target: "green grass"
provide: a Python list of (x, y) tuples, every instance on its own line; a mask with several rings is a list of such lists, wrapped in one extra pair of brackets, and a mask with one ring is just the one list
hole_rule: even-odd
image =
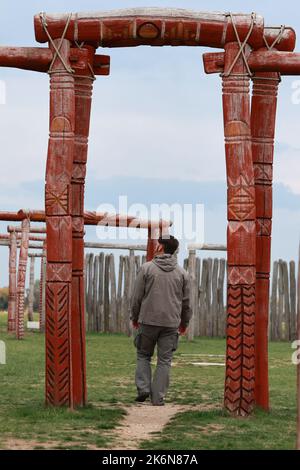
[[(93, 446), (108, 448), (113, 444), (113, 429), (122, 419), (124, 412), (123, 407), (131, 404), (135, 393), (134, 381), (135, 361), (135, 351), (131, 339), (121, 335), (87, 334), (87, 370), (89, 407), (71, 412), (66, 409), (48, 408), (44, 406), (44, 336), (36, 332), (26, 334), (26, 338), (19, 342), (6, 334), (6, 319), (4, 314), (0, 314), (0, 338), (6, 342), (7, 352), (7, 366), (0, 365), (0, 448), (5, 448), (7, 439), (12, 438), (35, 442), (35, 448), (84, 449)], [(175, 356), (170, 389), (167, 401), (172, 403), (203, 406), (203, 410), (190, 411), (178, 414), (162, 432), (154, 435), (152, 440), (142, 443), (141, 448), (150, 449), (291, 449), (295, 448), (296, 394), (296, 371), (291, 362), (292, 349), (289, 343), (271, 343), (270, 348), (270, 384), (272, 408), (270, 414), (257, 410), (250, 419), (234, 419), (222, 410), (224, 367), (198, 367), (191, 364), (193, 358), (185, 354), (225, 354), (225, 340), (197, 339), (190, 343), (183, 339)], [(218, 362), (223, 358), (201, 358), (196, 359)]]

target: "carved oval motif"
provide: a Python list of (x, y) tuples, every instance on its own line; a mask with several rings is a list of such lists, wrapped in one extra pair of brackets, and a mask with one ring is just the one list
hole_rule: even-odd
[(140, 38), (147, 39), (154, 39), (158, 38), (160, 34), (160, 30), (159, 29), (154, 23), (148, 22), (143, 24), (138, 28), (138, 32), (137, 33)]

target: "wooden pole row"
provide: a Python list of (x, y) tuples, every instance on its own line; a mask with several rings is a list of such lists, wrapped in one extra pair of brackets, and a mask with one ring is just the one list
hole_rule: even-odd
[(269, 339), (273, 341), (292, 341), (296, 339), (297, 335), (296, 293), (296, 269), (294, 260), (287, 263), (288, 262), (281, 260), (274, 262), (273, 266), (270, 308)]

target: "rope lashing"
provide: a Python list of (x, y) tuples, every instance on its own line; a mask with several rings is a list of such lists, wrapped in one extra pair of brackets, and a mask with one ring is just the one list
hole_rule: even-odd
[(52, 69), (55, 62), (57, 58), (59, 58), (65, 69), (68, 73), (74, 73), (73, 69), (67, 64), (63, 56), (62, 56), (60, 51), (68, 29), (72, 15), (71, 12), (68, 16), (68, 18), (61, 38), (58, 47), (57, 47), (48, 30), (48, 27), (44, 11), (39, 14), (41, 21), (44, 30), (55, 52), (54, 56), (50, 65), (48, 72), (49, 74), (54, 73)]
[(266, 46), (269, 51), (273, 50), (276, 44), (279, 44), (282, 38), (285, 31), (285, 25), (281, 25), (280, 30), (277, 36), (271, 45), (269, 45), (269, 44), (265, 36), (266, 35), (263, 35), (263, 39)]
[[(277, 36), (271, 45), (268, 42), (265, 36), (266, 35), (263, 35), (263, 39), (268, 51), (272, 51), (277, 44), (279, 44), (284, 34), (285, 30), (285, 25), (281, 25), (280, 30)], [(266, 80), (273, 81), (277, 80), (275, 78), (259, 76), (260, 77), (256, 77), (255, 75), (251, 78), (259, 80)], [(278, 72), (278, 77), (277, 79), (279, 83), (282, 81), (280, 72)]]
[(231, 74), (233, 69), (241, 55), (242, 55), (245, 66), (247, 70), (249, 76), (252, 77), (253, 75), (249, 66), (247, 58), (245, 54), (245, 48), (252, 33), (254, 28), (256, 16), (255, 12), (251, 14), (251, 24), (248, 32), (242, 44), (234, 19), (233, 16), (231, 12), (227, 13), (226, 14), (227, 18), (229, 16), (231, 20), (234, 32), (239, 46), (239, 50), (229, 69), (226, 73), (221, 74), (221, 76), (225, 77), (229, 77)]
[[(78, 41), (78, 30), (76, 36), (77, 36), (77, 40), (75, 40), (75, 33), (74, 36), (74, 42), (78, 49), (82, 49), (85, 44), (85, 42), (84, 41), (80, 43)], [(96, 80), (96, 75), (95, 77), (94, 71), (90, 63), (88, 62), (87, 61), (87, 65), (91, 73), (91, 78), (94, 80)]]

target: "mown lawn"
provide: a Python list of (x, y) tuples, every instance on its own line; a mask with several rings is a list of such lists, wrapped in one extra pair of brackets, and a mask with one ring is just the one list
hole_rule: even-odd
[[(89, 407), (71, 412), (65, 409), (53, 409), (44, 407), (44, 336), (38, 333), (27, 333), (24, 340), (18, 342), (6, 333), (6, 318), (3, 312), (0, 316), (0, 339), (6, 341), (7, 355), (7, 365), (0, 365), (0, 449), (7, 448), (9, 439), (31, 440), (36, 448), (84, 449), (94, 447), (109, 448), (113, 442), (113, 429), (122, 419), (124, 412), (123, 407), (132, 404), (135, 393), (134, 381), (135, 351), (131, 339), (120, 335), (87, 334), (87, 366)], [(225, 350), (225, 340), (198, 339), (191, 343), (183, 339), (176, 354), (172, 371), (172, 382), (167, 401), (175, 403), (195, 405), (195, 409), (176, 416), (165, 429), (150, 441), (144, 442), (141, 447), (148, 450), (155, 449), (165, 450), (172, 449), (291, 449), (295, 448), (296, 394), (296, 371), (291, 362), (292, 349), (290, 343), (271, 343), (270, 348), (270, 375), (272, 408), (270, 414), (257, 410), (250, 419), (234, 419), (222, 410), (224, 367), (198, 367), (192, 363), (204, 361), (223, 362), (225, 358), (198, 355), (223, 355)]]

